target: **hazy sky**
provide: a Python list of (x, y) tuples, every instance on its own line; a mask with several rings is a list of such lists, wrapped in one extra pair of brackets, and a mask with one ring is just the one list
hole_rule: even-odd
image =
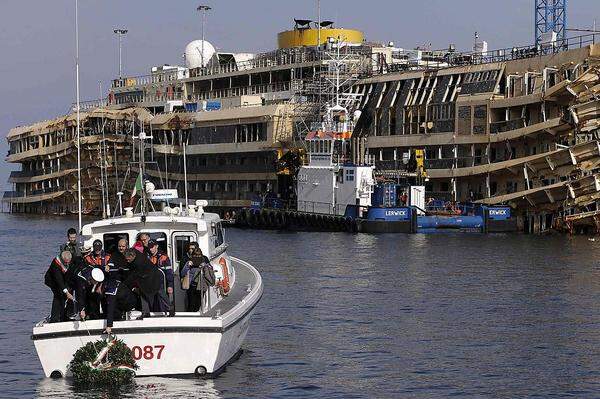
[[(2, 0), (0, 20), (0, 126), (2, 160), (7, 150), (5, 137), (11, 127), (65, 114), (74, 100), (74, 0)], [(431, 43), (433, 48), (445, 48), (453, 42), (461, 51), (471, 49), (475, 30), (488, 42), (491, 49), (528, 44), (533, 41), (533, 0), (347, 0), (343, 1), (321, 0), (322, 18), (336, 21), (338, 26), (356, 28), (364, 31), (369, 41), (394, 41), (397, 46), (408, 48)], [(112, 31), (116, 27), (125, 27), (130, 31), (124, 42), (124, 74), (129, 75), (147, 74), (152, 65), (181, 63), (183, 50), (188, 41), (201, 37), (200, 18), (195, 9), (200, 2), (188, 0), (80, 0), (80, 55), (82, 100), (99, 98), (99, 80), (105, 88), (118, 72), (117, 41)], [(276, 32), (292, 27), (292, 18), (316, 18), (316, 0), (201, 0), (213, 8), (207, 17), (206, 38), (218, 48), (230, 51), (256, 52), (274, 49), (276, 45)], [(570, 0), (568, 16), (570, 27), (591, 27), (595, 18), (600, 22), (600, 0)], [(5, 184), (7, 171), (16, 167), (2, 162), (0, 166), (0, 190)]]

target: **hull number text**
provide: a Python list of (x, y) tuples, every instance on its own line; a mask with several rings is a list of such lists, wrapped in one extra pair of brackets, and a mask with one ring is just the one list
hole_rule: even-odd
[(152, 346), (148, 345), (142, 347), (138, 346), (134, 346), (131, 348), (133, 357), (136, 361), (141, 359), (150, 360), (156, 359), (160, 360), (162, 353), (164, 349), (165, 345), (156, 345)]

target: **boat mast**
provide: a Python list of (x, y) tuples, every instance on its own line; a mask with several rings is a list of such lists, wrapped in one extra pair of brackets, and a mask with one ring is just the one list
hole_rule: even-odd
[(81, 172), (80, 129), (80, 97), (79, 74), (79, 35), (78, 12), (78, 0), (75, 0), (75, 17), (76, 39), (76, 119), (77, 151), (77, 182), (78, 204), (78, 222), (79, 234), (81, 234), (82, 226), (82, 204), (81, 181)]
[[(187, 209), (188, 203), (188, 192), (187, 171), (187, 159), (186, 161), (187, 156), (186, 151), (187, 144), (185, 141), (183, 144), (183, 156), (184, 176), (184, 183), (185, 203)], [(187, 142), (187, 137), (186, 140)]]

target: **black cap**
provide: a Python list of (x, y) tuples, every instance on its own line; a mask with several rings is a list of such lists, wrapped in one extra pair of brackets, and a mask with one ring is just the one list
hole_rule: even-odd
[(154, 240), (150, 240), (148, 244), (148, 248), (151, 248), (157, 245), (158, 245), (156, 241)]
[(103, 244), (101, 240), (98, 239), (93, 242), (93, 246), (95, 249), (98, 248), (102, 248)]

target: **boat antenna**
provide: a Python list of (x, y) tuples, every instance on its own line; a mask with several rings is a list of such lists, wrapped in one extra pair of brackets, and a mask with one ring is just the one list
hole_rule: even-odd
[(185, 201), (186, 209), (188, 205), (188, 193), (187, 172), (187, 160), (186, 162), (187, 157), (186, 150), (187, 144), (186, 139), (183, 144), (183, 156), (184, 176), (184, 183)]
[(81, 180), (81, 152), (80, 145), (81, 147), (80, 136), (80, 96), (79, 73), (79, 34), (78, 11), (78, 0), (75, 0), (75, 13), (76, 45), (76, 118), (76, 125), (77, 147), (77, 181), (78, 203), (78, 231), (81, 235), (82, 227), (82, 203)]
[(321, 1), (319, 0), (317, 0), (317, 11), (318, 15), (317, 28), (318, 29), (317, 46), (320, 47), (321, 45)]

